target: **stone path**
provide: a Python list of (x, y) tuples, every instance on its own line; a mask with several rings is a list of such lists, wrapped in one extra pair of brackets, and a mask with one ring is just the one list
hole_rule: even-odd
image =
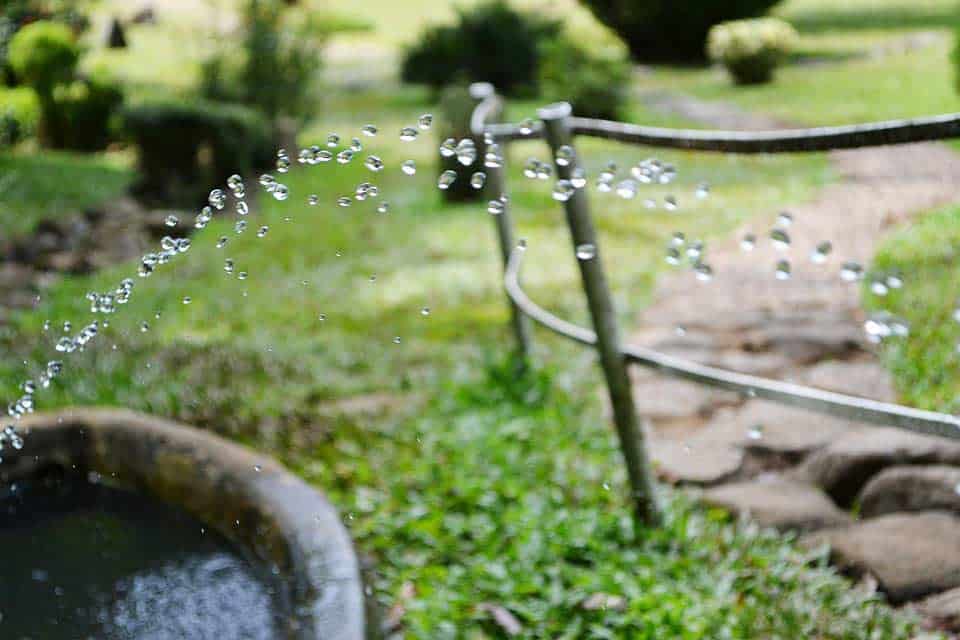
[[(650, 418), (652, 456), (662, 479), (679, 484), (704, 486), (703, 500), (780, 529), (806, 532), (805, 544), (829, 543), (837, 566), (855, 577), (867, 576), (896, 604), (927, 598), (915, 606), (933, 627), (960, 632), (960, 442), (916, 435), (895, 429), (872, 427), (712, 389), (637, 369), (633, 379), (639, 413)], [(688, 269), (663, 277), (653, 303), (644, 313), (630, 341), (700, 362), (880, 400), (895, 400), (891, 381), (864, 336), (859, 283), (846, 283), (839, 277), (840, 265), (848, 259), (868, 266), (886, 230), (913, 217), (960, 198), (960, 156), (937, 143), (831, 153), (829, 158), (840, 178), (809, 203), (786, 207), (795, 220), (787, 230), (793, 242), (788, 251), (776, 251), (768, 237), (782, 203), (772, 203), (769, 217), (748, 222), (735, 236), (707, 247), (706, 260), (716, 272), (712, 283), (699, 283)], [(661, 95), (652, 100), (653, 106), (720, 128), (759, 129), (782, 127), (782, 123), (751, 115), (727, 105)], [(825, 264), (815, 264), (808, 258), (815, 246), (828, 239), (834, 248)], [(793, 276), (784, 282), (775, 278), (775, 263), (782, 258), (792, 261)], [(757, 234), (757, 248), (747, 253), (738, 246), (745, 233)], [(853, 518), (847, 507), (861, 504), (860, 518)]]

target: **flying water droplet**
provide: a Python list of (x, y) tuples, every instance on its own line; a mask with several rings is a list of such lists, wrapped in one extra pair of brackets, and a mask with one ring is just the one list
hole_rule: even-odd
[(168, 227), (176, 227), (179, 222), (179, 218), (175, 215), (170, 214), (165, 219), (165, 225)]
[(193, 299), (189, 296), (184, 296), (182, 300), (183, 304), (187, 305), (191, 304), (192, 300)]
[(354, 156), (354, 152), (350, 149), (346, 149), (341, 151), (337, 154), (336, 159), (337, 163), (344, 165), (350, 163)]
[(439, 176), (438, 181), (438, 188), (441, 190), (447, 190), (456, 180), (457, 176), (456, 172), (450, 170), (446, 170)]
[(776, 250), (783, 251), (789, 249), (791, 242), (791, 238), (785, 230), (778, 228), (771, 230), (770, 237)]
[(559, 202), (567, 202), (574, 195), (575, 189), (571, 181), (566, 179), (562, 179), (557, 181), (553, 188), (552, 195), (553, 199)]
[(870, 283), (869, 287), (872, 294), (883, 297), (888, 294), (889, 290), (884, 280), (880, 279), (873, 279)]
[(287, 199), (289, 194), (288, 186), (278, 183), (273, 193), (274, 198), (279, 201), (283, 201)]
[(793, 215), (789, 212), (783, 211), (778, 214), (777, 223), (780, 227), (786, 228), (791, 226), (794, 220)]
[(334, 148), (338, 146), (340, 142), (340, 136), (334, 133), (327, 135), (326, 144), (328, 148)]
[(474, 141), (469, 138), (463, 138), (458, 144), (456, 148), (456, 155), (458, 162), (464, 166), (469, 166), (473, 165), (477, 157), (477, 150)]
[(257, 233), (257, 238), (262, 238), (266, 236), (269, 230), (269, 226), (263, 225), (265, 226), (261, 226)]
[(352, 203), (352, 199), (347, 196), (342, 196), (337, 199), (337, 205), (343, 208), (350, 207)]
[(406, 142), (410, 142), (416, 140), (419, 134), (418, 130), (412, 127), (403, 127), (400, 131), (400, 140)]
[(430, 129), (433, 123), (434, 118), (432, 114), (427, 113), (420, 116), (418, 120), (418, 125), (420, 129), (425, 131)]
[(589, 243), (576, 245), (576, 257), (581, 261), (592, 260), (596, 255), (596, 245)]
[(757, 239), (755, 235), (751, 233), (746, 233), (742, 238), (740, 242), (740, 247), (744, 252), (748, 252), (753, 251), (756, 246)]
[(519, 129), (520, 134), (526, 136), (532, 134), (534, 130), (535, 126), (535, 121), (531, 118), (527, 118), (520, 122)]
[(487, 209), (488, 213), (495, 215), (501, 215), (504, 211), (506, 207), (507, 200), (506, 196), (501, 196), (500, 198), (489, 201)]
[(695, 197), (699, 199), (703, 199), (707, 198), (710, 194), (710, 187), (708, 183), (700, 183), (697, 187), (695, 191)]
[(575, 150), (569, 145), (563, 145), (556, 151), (555, 161), (558, 166), (569, 166), (575, 159)]
[(854, 282), (863, 278), (863, 268), (859, 263), (852, 261), (843, 262), (840, 273), (841, 279), (847, 282)]
[(582, 167), (575, 167), (571, 173), (570, 181), (573, 187), (577, 189), (583, 189), (587, 183), (587, 175), (586, 170)]
[(816, 245), (815, 249), (811, 252), (810, 261), (816, 264), (823, 264), (827, 259), (832, 250), (832, 243), (829, 241), (822, 241)]
[(710, 282), (713, 278), (713, 271), (711, 267), (704, 263), (697, 263), (694, 267), (694, 272), (697, 280), (704, 282)]
[(364, 164), (367, 169), (373, 172), (378, 172), (382, 171), (384, 167), (384, 163), (379, 157), (374, 155), (369, 155)]
[(791, 266), (789, 261), (785, 260), (779, 260), (776, 265), (775, 273), (775, 277), (779, 280), (783, 281), (785, 280), (789, 280), (791, 276)]
[(676, 196), (668, 195), (664, 199), (664, 208), (668, 211), (676, 211), (679, 205), (675, 197)]
[(226, 201), (226, 194), (220, 189), (214, 189), (209, 193), (208, 200), (209, 204), (217, 210), (221, 210), (224, 208)]
[(221, 249), (225, 247), (228, 241), (228, 240), (227, 236), (221, 236), (218, 240), (216, 244), (216, 249)]
[(362, 127), (361, 131), (365, 136), (372, 137), (377, 135), (378, 130), (376, 126), (372, 124), (367, 124)]
[(471, 186), (475, 189), (479, 190), (483, 188), (486, 182), (486, 174), (483, 172), (475, 172), (471, 177)]
[(403, 173), (409, 176), (412, 176), (416, 174), (417, 170), (416, 164), (414, 160), (410, 159), (405, 161), (401, 164), (401, 169)]
[(457, 154), (457, 141), (453, 138), (446, 138), (441, 144), (439, 150), (441, 156), (445, 158), (451, 158)]

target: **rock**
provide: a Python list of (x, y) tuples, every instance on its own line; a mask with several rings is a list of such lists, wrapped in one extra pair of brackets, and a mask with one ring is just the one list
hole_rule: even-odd
[(876, 361), (841, 361), (831, 360), (816, 364), (805, 371), (802, 380), (804, 384), (831, 391), (887, 402), (895, 401), (896, 397), (889, 372)]
[(711, 433), (714, 439), (736, 445), (758, 453), (775, 453), (799, 459), (839, 438), (857, 427), (855, 423), (813, 412), (794, 408), (763, 400), (753, 399), (744, 404), (741, 408), (720, 412), (705, 429), (704, 433)]
[(823, 530), (801, 537), (801, 545), (808, 547), (830, 545), (831, 559), (839, 568), (855, 577), (868, 573), (876, 578), (882, 591), (896, 604), (960, 586), (960, 518), (945, 512), (929, 511), (912, 514), (892, 514), (866, 520), (844, 527)]
[(651, 457), (658, 476), (668, 482), (682, 484), (712, 485), (731, 478), (739, 471), (743, 463), (744, 454), (742, 450), (697, 439), (689, 443), (673, 440), (652, 440), (651, 445)]
[(956, 588), (932, 596), (913, 604), (913, 609), (926, 619), (928, 627), (937, 630), (951, 632), (960, 632), (960, 588)]
[(949, 511), (960, 514), (960, 493), (956, 490), (960, 484), (960, 468), (948, 466), (904, 466), (888, 468), (873, 477), (866, 485), (860, 495), (860, 512), (863, 517), (874, 517), (894, 512), (940, 510)]
[(842, 511), (818, 488), (779, 477), (773, 477), (719, 486), (705, 491), (701, 499), (707, 504), (725, 509), (739, 516), (747, 516), (763, 526), (786, 530), (810, 531), (827, 527), (834, 527), (850, 524), (850, 515)]
[(845, 506), (850, 504), (870, 478), (887, 467), (910, 464), (960, 464), (960, 442), (948, 439), (918, 434), (894, 428), (879, 428), (865, 427), (846, 434), (811, 455), (803, 465), (801, 471), (810, 481), (824, 489), (838, 504)]
[(768, 350), (783, 353), (797, 364), (807, 364), (826, 359), (840, 357), (862, 349), (863, 335), (859, 327), (849, 322), (839, 323), (831, 321), (816, 321), (808, 326), (792, 326), (774, 322), (760, 330), (753, 332), (744, 344), (744, 351), (761, 351)]
[(705, 385), (660, 375), (638, 377), (633, 385), (633, 393), (637, 410), (640, 415), (657, 423), (679, 420), (701, 420), (708, 417), (717, 407), (735, 405), (739, 400), (736, 393), (716, 389)]

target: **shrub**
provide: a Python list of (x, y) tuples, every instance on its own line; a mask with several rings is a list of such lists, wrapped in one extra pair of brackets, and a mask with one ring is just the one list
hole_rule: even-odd
[(509, 94), (533, 93), (537, 84), (540, 60), (540, 45), (547, 40), (558, 37), (561, 28), (559, 22), (528, 13), (521, 13), (511, 8), (502, 0), (493, 0), (469, 10), (460, 10), (456, 24), (428, 27), (416, 42), (404, 52), (400, 76), (405, 82), (425, 84), (435, 88), (477, 81), (491, 82), (502, 92)]
[(628, 46), (633, 57), (639, 61), (650, 62), (703, 60), (703, 44), (710, 28), (714, 25), (725, 21), (760, 16), (780, 0), (581, 0), (599, 20), (620, 35)]
[(14, 145), (35, 131), (40, 115), (40, 110), (36, 95), (33, 91), (25, 87), (20, 87), (9, 89), (0, 89), (0, 148)]
[(316, 82), (322, 60), (322, 48), (332, 34), (365, 30), (366, 24), (295, 7), (292, 3), (275, 0), (246, 0), (243, 11), (240, 32), (235, 39), (243, 45), (239, 53), (230, 48), (225, 48), (206, 61), (202, 68), (200, 92), (204, 99), (239, 103), (256, 108), (273, 120), (280, 116), (306, 116), (314, 103)]
[(570, 102), (576, 115), (594, 118), (617, 119), (621, 117), (630, 79), (630, 68), (628, 63), (620, 57), (592, 55), (565, 37), (544, 44), (541, 51), (542, 59), (539, 77), (542, 96), (549, 101), (565, 101)]
[(72, 32), (66, 25), (47, 21), (38, 21), (21, 28), (10, 42), (8, 52), (9, 63), (18, 78), (33, 88), (43, 101), (48, 98), (57, 84), (70, 81), (73, 77), (80, 52)]
[(712, 61), (724, 65), (737, 84), (756, 84), (769, 82), (772, 78), (775, 69), (793, 49), (798, 36), (792, 26), (782, 20), (768, 18), (764, 19), (742, 20), (723, 23), (715, 26), (710, 30), (707, 42), (707, 52)]
[(258, 110), (240, 106), (204, 101), (190, 103), (159, 101), (125, 108), (123, 112), (124, 129), (138, 148), (139, 179), (133, 190), (142, 199), (192, 207), (201, 201), (212, 185), (223, 182), (232, 173), (245, 174), (258, 167), (267, 166), (273, 156), (271, 124)]
[(111, 128), (111, 119), (123, 102), (123, 94), (117, 83), (110, 78), (102, 76), (90, 76), (59, 85), (54, 89), (52, 111), (46, 115), (47, 121), (46, 141), (50, 146), (85, 151), (91, 151), (104, 148), (110, 140)]

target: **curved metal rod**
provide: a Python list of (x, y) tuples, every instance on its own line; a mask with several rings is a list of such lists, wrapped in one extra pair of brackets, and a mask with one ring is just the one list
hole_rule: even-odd
[(476, 83), (470, 87), (473, 95), (484, 98), (471, 113), (470, 126), (472, 134), (478, 138), (489, 134), (496, 142), (507, 142), (517, 140), (528, 140), (539, 139), (543, 137), (543, 123), (537, 120), (529, 133), (524, 132), (520, 124), (502, 123), (487, 123), (490, 114), (494, 112), (499, 105), (501, 99), (495, 92), (492, 85), (485, 83)]
[(573, 134), (616, 140), (646, 146), (749, 154), (756, 153), (812, 152), (909, 143), (960, 137), (960, 112), (909, 119), (892, 120), (852, 125), (753, 132), (673, 129), (575, 117), (570, 120)]
[[(701, 364), (641, 347), (629, 346), (622, 349), (623, 356), (630, 362), (658, 370), (669, 375), (774, 401), (784, 404), (852, 420), (956, 439), (960, 439), (960, 418), (951, 415), (921, 410), (867, 399), (730, 371)], [(519, 273), (522, 260), (522, 250), (516, 248), (511, 255), (504, 279), (507, 294), (522, 312), (551, 331), (585, 345), (596, 345), (596, 335), (593, 331), (573, 324), (556, 316), (539, 306), (526, 295), (519, 282)]]

